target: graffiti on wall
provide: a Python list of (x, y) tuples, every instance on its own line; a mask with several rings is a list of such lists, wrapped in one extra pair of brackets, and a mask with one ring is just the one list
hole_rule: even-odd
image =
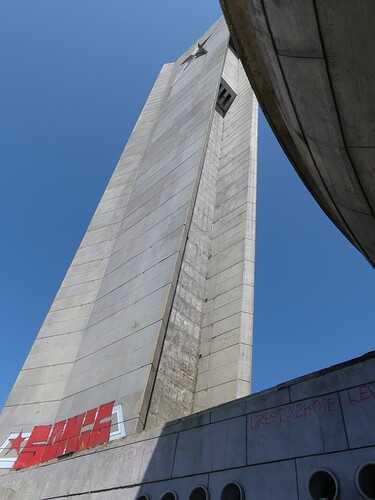
[(298, 420), (312, 417), (315, 415), (332, 414), (336, 411), (335, 400), (333, 397), (325, 397), (293, 403), (267, 411), (253, 414), (249, 417), (250, 428), (254, 429), (271, 426), (287, 420)]
[(11, 433), (0, 448), (0, 468), (18, 470), (33, 466), (89, 448), (126, 436), (122, 407), (111, 402), (62, 421), (49, 425), (35, 426), (31, 433), (25, 433), (21, 430), (17, 433)]

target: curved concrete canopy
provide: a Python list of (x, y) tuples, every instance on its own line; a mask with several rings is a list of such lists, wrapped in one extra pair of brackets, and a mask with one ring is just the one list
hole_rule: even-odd
[(220, 0), (232, 37), (262, 108), (278, 139), (300, 177), (325, 212), (342, 232), (375, 268), (375, 4), (374, 0)]

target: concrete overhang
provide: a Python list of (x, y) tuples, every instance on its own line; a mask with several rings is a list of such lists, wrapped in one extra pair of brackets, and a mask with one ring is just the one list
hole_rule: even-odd
[(233, 40), (263, 111), (285, 152), (302, 180), (321, 207), (334, 223), (375, 268), (375, 0), (220, 0)]

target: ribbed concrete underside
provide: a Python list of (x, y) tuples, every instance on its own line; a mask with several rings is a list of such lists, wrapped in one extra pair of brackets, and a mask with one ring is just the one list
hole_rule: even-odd
[(226, 19), (248, 76), (265, 114), (280, 142), (302, 180), (328, 216), (370, 263), (375, 266), (375, 63), (374, 55), (375, 37), (375, 2), (371, 0), (245, 0), (221, 0)]

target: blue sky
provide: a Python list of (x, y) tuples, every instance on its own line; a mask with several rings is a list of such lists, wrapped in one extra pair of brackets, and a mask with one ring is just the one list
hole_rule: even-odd
[[(218, 0), (166, 0), (135, 2), (120, 0), (2, 0), (0, 4), (0, 179), (2, 190), (0, 201), (1, 252), (0, 261), (0, 320), (1, 342), (0, 407), (4, 404), (71, 261), (162, 64), (174, 60), (194, 42), (221, 14)], [(257, 238), (253, 374), (253, 390), (258, 391), (287, 380), (368, 352), (374, 345), (375, 288), (373, 271), (365, 260), (347, 241), (326, 217), (308, 193), (291, 167), (264, 119), (260, 116), (259, 149)]]

